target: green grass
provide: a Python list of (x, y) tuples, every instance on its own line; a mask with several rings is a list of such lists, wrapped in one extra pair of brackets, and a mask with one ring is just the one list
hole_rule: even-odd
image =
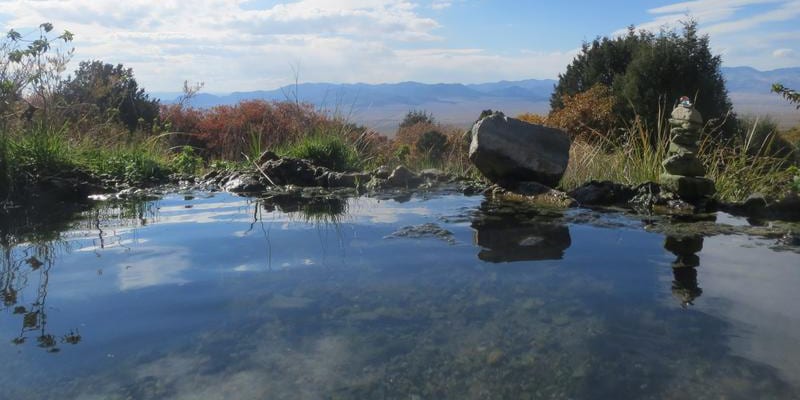
[(335, 133), (316, 133), (311, 135), (304, 137), (295, 142), (278, 149), (278, 154), (291, 157), (305, 159), (311, 161), (314, 165), (323, 166), (336, 171), (350, 171), (359, 170), (363, 164), (355, 147), (349, 143), (341, 136)]
[(669, 143), (667, 134), (662, 128), (652, 134), (642, 123), (637, 123), (625, 129), (620, 137), (614, 140), (607, 139), (599, 135), (595, 142), (575, 141), (572, 145), (570, 151), (570, 160), (566, 171), (561, 183), (561, 188), (565, 190), (571, 190), (591, 180), (606, 180), (631, 185), (635, 185), (649, 181), (657, 183), (662, 170), (661, 163), (666, 157)]
[(25, 186), (35, 182), (42, 177), (51, 176), (68, 175), (75, 172), (107, 177), (134, 184), (139, 184), (167, 177), (174, 168), (175, 161), (184, 166), (194, 160), (171, 159), (165, 151), (158, 149), (165, 148), (155, 141), (142, 141), (123, 145), (109, 146), (100, 146), (88, 141), (70, 140), (71, 135), (66, 126), (58, 127), (35, 124), (29, 127), (11, 132), (0, 132), (0, 199), (7, 199), (24, 192)]
[(104, 176), (124, 181), (133, 184), (138, 184), (166, 178), (171, 171), (164, 156), (142, 145), (131, 145), (112, 148), (88, 149), (82, 149), (77, 152), (77, 156), (74, 161), (77, 166), (97, 176)]

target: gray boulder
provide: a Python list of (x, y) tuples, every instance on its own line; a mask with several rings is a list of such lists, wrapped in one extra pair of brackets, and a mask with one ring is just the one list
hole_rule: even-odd
[(415, 173), (404, 166), (400, 165), (394, 169), (386, 181), (387, 187), (402, 188), (412, 188), (421, 184), (423, 180)]
[(224, 184), (223, 189), (228, 192), (235, 193), (252, 193), (264, 191), (265, 187), (257, 177), (249, 175), (240, 175), (232, 178)]
[(494, 182), (504, 185), (524, 181), (535, 181), (550, 186), (556, 186), (563, 175), (569, 160), (570, 139), (563, 131), (529, 123), (505, 116), (501, 113), (495, 113), (475, 123), (472, 129), (472, 137), (469, 154), (470, 159), (482, 174)]

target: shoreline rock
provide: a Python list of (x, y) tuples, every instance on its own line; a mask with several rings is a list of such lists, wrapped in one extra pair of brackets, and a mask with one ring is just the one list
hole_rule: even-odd
[(512, 186), (520, 182), (533, 181), (552, 187), (557, 185), (565, 172), (569, 159), (569, 151), (571, 144), (569, 137), (561, 130), (528, 123), (517, 119), (508, 117), (498, 111), (474, 123), (468, 157), (478, 170), (492, 182), (505, 186)]

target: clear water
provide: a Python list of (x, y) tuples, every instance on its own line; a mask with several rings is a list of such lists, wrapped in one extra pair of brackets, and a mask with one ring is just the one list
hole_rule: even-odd
[[(4, 232), (1, 280), (4, 304), (0, 316), (0, 399), (429, 399), (554, 398), (590, 399), (635, 398), (792, 399), (800, 396), (800, 254), (772, 249), (773, 241), (745, 236), (670, 238), (644, 230), (640, 221), (578, 209), (565, 214), (489, 206), (482, 198), (451, 195), (382, 200), (366, 198), (276, 206), (223, 194), (171, 195), (157, 202), (88, 211), (71, 224), (25, 234)], [(451, 237), (389, 237), (401, 227), (432, 222), (453, 233)]]

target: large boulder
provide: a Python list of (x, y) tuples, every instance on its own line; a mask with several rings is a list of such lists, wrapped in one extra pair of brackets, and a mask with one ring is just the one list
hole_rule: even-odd
[(505, 116), (501, 113), (495, 113), (475, 123), (472, 129), (472, 136), (469, 155), (470, 159), (482, 174), (494, 182), (504, 185), (525, 181), (535, 181), (550, 186), (556, 186), (566, 170), (569, 158), (570, 140), (566, 134), (560, 130), (533, 124)]

